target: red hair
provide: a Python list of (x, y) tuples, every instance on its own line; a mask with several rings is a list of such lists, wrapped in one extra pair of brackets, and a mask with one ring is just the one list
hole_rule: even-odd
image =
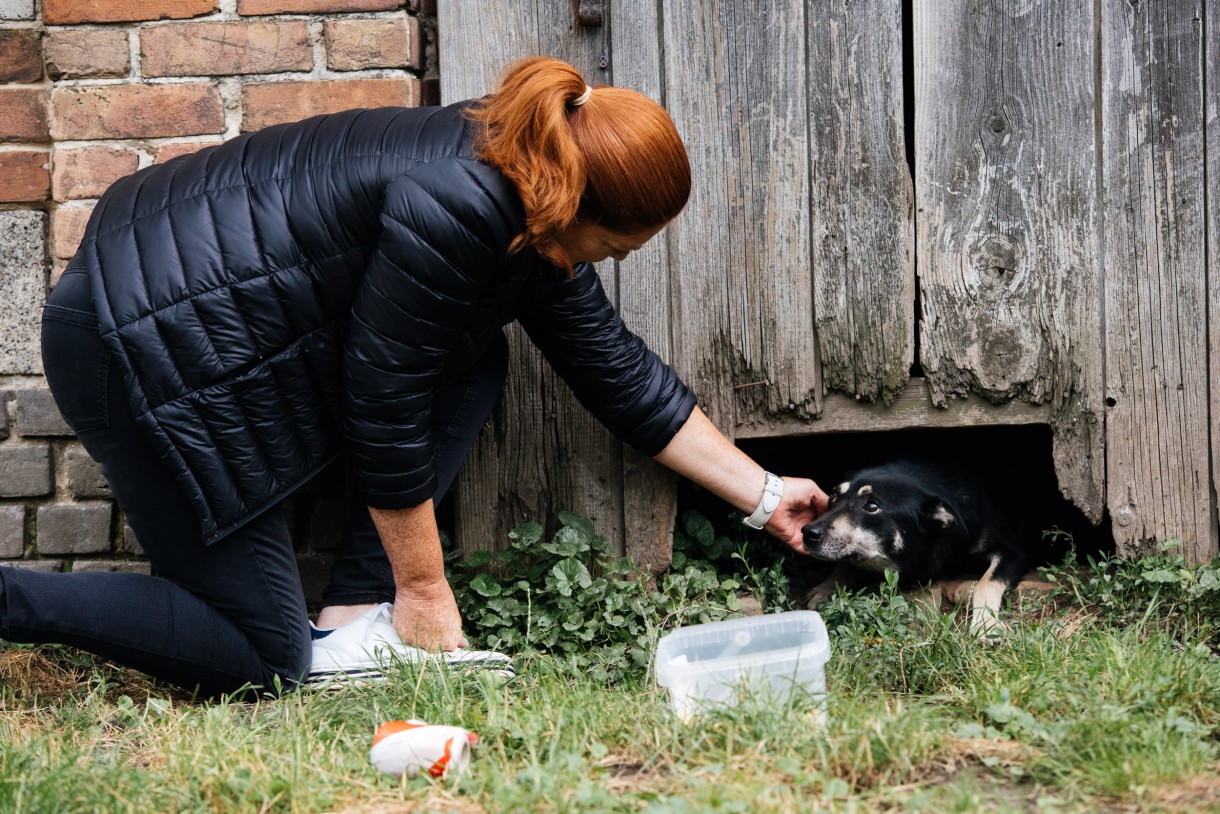
[(572, 105), (586, 92), (585, 80), (575, 68), (557, 59), (533, 57), (510, 64), (496, 94), (475, 104), (469, 114), (479, 127), (475, 142), (477, 156), (499, 169), (517, 188), (525, 208), (526, 226), (510, 246), (510, 253), (530, 246), (560, 267), (572, 268), (568, 259), (553, 237), (579, 220), (625, 234), (657, 228), (672, 220), (683, 208), (690, 193), (691, 177), (687, 152), (673, 122), (663, 108), (647, 96), (628, 89), (598, 85), (581, 105)]

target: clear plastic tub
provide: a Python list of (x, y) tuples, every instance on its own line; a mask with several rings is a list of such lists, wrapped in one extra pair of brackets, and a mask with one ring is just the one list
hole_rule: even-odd
[(794, 611), (683, 627), (664, 636), (659, 642), (656, 655), (655, 672), (658, 684), (668, 689), (672, 707), (680, 719), (687, 721), (708, 707), (736, 705), (747, 701), (770, 705), (781, 705), (793, 700), (793, 690), (812, 699), (821, 711), (826, 691), (824, 668), (830, 654), (828, 636), (820, 615), (812, 611)]

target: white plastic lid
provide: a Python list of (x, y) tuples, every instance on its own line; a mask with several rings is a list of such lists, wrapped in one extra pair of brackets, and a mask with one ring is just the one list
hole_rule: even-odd
[(699, 674), (736, 670), (744, 666), (756, 667), (790, 661), (808, 665), (820, 665), (829, 660), (830, 650), (828, 637), (823, 621), (818, 613), (813, 611), (792, 611), (753, 617), (727, 620), (683, 627), (669, 633), (659, 641), (656, 656), (656, 680), (662, 686), (671, 686)]

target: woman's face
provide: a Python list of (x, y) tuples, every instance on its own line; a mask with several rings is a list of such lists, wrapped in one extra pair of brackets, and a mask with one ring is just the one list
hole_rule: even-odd
[(634, 233), (618, 233), (593, 223), (583, 223), (577, 222), (555, 235), (555, 241), (573, 264), (584, 262), (597, 262), (610, 258), (622, 261), (631, 252), (637, 250), (663, 229), (664, 224), (652, 229)]

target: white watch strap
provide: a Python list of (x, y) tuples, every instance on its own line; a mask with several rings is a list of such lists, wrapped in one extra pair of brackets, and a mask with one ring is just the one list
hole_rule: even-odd
[(743, 524), (754, 529), (762, 529), (769, 520), (782, 499), (784, 488), (784, 481), (778, 476), (766, 471), (766, 477), (763, 494), (758, 506), (750, 516), (742, 520)]

